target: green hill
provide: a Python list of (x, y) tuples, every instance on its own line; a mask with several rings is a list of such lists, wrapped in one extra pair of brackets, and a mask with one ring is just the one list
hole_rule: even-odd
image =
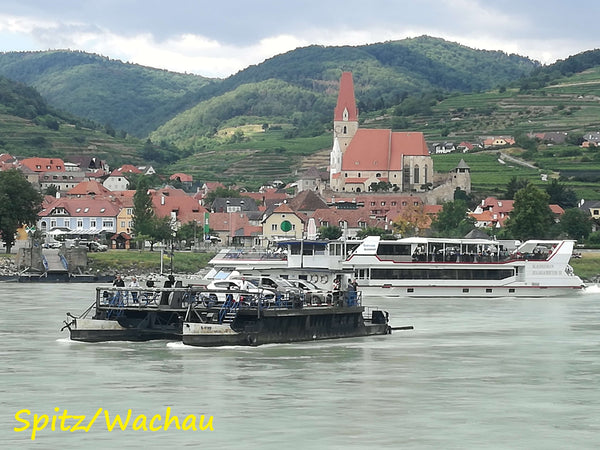
[(92, 120), (103, 125), (107, 124), (116, 129), (122, 130), (139, 137), (143, 137), (170, 118), (194, 105), (203, 98), (200, 94), (202, 88), (217, 81), (194, 75), (175, 73), (121, 62), (97, 55), (73, 51), (46, 51), (44, 52), (9, 52), (0, 54), (0, 75), (36, 88), (51, 106), (80, 117)]
[(73, 155), (89, 155), (108, 160), (112, 166), (131, 161), (141, 161), (138, 155), (142, 147), (142, 143), (134, 139), (119, 138), (107, 133), (105, 129), (91, 122), (79, 119), (51, 108), (35, 89), (0, 76), (0, 152), (22, 157), (39, 156), (49, 157), (54, 156), (64, 158)]
[[(353, 70), (361, 111), (371, 111), (394, 105), (406, 95), (435, 89), (467, 92), (485, 90), (514, 80), (531, 72), (538, 64), (524, 57), (497, 52), (475, 50), (440, 39), (423, 36), (419, 38), (361, 46), (330, 47), (312, 46), (298, 49), (273, 57), (258, 65), (251, 66), (224, 80), (216, 80), (188, 74), (180, 74), (121, 62), (97, 55), (74, 51), (10, 52), (0, 54), (0, 74), (36, 88), (52, 106), (140, 137), (145, 136), (180, 113), (204, 101), (220, 97), (243, 86), (275, 79), (318, 97), (317, 103), (301, 104), (286, 111), (284, 117), (290, 123), (298, 113), (317, 114), (320, 122), (330, 117), (329, 105), (336, 92), (341, 70)], [(239, 114), (234, 107), (221, 120), (234, 119)], [(279, 95), (275, 89), (272, 99)]]
[[(537, 170), (499, 162), (497, 151), (435, 156), (437, 171), (449, 170), (463, 157), (472, 168), (474, 190), (480, 195), (499, 194), (513, 175), (540, 183), (542, 174), (561, 178), (586, 199), (600, 199), (597, 184), (600, 179), (600, 151), (579, 148), (576, 137), (600, 129), (600, 51), (590, 51), (544, 67), (528, 59), (499, 52), (478, 51), (435, 38), (424, 37), (357, 47), (306, 47), (277, 56), (221, 81), (141, 67), (79, 52), (0, 53), (0, 73), (9, 73), (40, 89), (44, 97), (29, 87), (0, 79), (12, 87), (0, 93), (0, 151), (20, 155), (59, 156), (95, 150), (114, 166), (124, 162), (149, 162), (166, 173), (183, 171), (192, 174), (197, 182), (216, 180), (256, 187), (262, 182), (295, 180), (296, 172), (313, 164), (325, 166), (331, 142), (330, 128), (341, 71), (352, 70), (362, 127), (423, 131), (429, 143), (475, 141), (486, 135), (511, 135), (519, 137), (531, 132), (566, 131), (571, 138), (566, 145), (536, 144), (530, 149), (503, 149), (536, 164)], [(86, 116), (105, 114), (97, 120), (102, 126), (58, 111), (54, 102), (44, 102), (50, 96), (62, 97), (62, 105), (74, 105), (90, 113)], [(121, 129), (109, 117), (134, 127), (141, 136), (149, 133), (153, 141), (144, 143), (103, 126), (107, 123)]]

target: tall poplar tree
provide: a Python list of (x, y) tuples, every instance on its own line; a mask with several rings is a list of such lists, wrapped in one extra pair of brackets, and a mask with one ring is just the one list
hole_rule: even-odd
[(153, 230), (155, 225), (155, 214), (152, 202), (152, 198), (149, 192), (149, 182), (143, 178), (139, 180), (134, 196), (133, 215), (133, 230), (137, 238), (138, 237), (147, 237), (153, 234)]

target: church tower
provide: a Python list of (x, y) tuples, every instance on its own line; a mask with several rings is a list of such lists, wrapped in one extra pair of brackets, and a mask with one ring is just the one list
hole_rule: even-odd
[(340, 83), (337, 104), (334, 111), (334, 140), (338, 140), (340, 149), (343, 154), (354, 136), (358, 129), (358, 110), (356, 106), (353, 82), (352, 72), (343, 72)]

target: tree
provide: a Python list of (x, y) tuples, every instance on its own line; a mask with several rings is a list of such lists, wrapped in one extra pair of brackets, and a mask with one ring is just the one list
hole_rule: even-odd
[(45, 195), (51, 196), (55, 197), (58, 191), (58, 190), (57, 186), (53, 184), (50, 184), (46, 189)]
[(535, 138), (531, 138), (524, 134), (520, 134), (515, 137), (515, 144), (520, 147), (530, 152), (534, 152), (537, 151), (538, 140)]
[(368, 236), (380, 236), (384, 239), (393, 238), (393, 235), (387, 230), (381, 228), (373, 227), (368, 227), (361, 230), (355, 235), (359, 238), (364, 238)]
[(382, 181), (378, 181), (380, 182), (372, 183), (369, 187), (369, 191), (375, 192), (382, 191), (387, 191), (392, 188), (392, 184), (388, 182)]
[(321, 239), (335, 240), (342, 236), (343, 232), (343, 231), (340, 227), (336, 226), (324, 226), (319, 228), (319, 235)]
[(14, 168), (9, 170), (0, 172), (0, 231), (1, 237), (6, 245), (6, 252), (10, 253), (11, 249), (15, 242), (15, 235), (18, 229), (24, 225), (31, 225), (35, 224), (38, 218), (38, 214), (41, 209), (42, 197), (32, 186), (22, 174)]
[(529, 180), (523, 179), (519, 180), (516, 176), (513, 176), (507, 184), (506, 188), (505, 199), (508, 200), (513, 200), (516, 192), (525, 187), (529, 184)]
[(140, 239), (151, 236), (154, 226), (155, 215), (152, 202), (152, 198), (149, 192), (149, 184), (147, 180), (143, 178), (141, 178), (138, 183), (134, 196), (133, 215), (133, 233)]
[(412, 236), (420, 236), (425, 229), (429, 227), (431, 220), (429, 216), (425, 213), (423, 205), (412, 205), (403, 208), (398, 216), (393, 223), (394, 230), (403, 237)]
[(559, 183), (558, 179), (553, 179), (549, 185), (547, 185), (545, 189), (549, 196), (549, 204), (557, 204), (564, 209), (575, 208), (578, 202), (576, 193), (572, 189), (565, 187), (565, 185)]
[(445, 237), (462, 237), (474, 228), (475, 224), (475, 220), (467, 214), (468, 210), (467, 203), (463, 200), (457, 200), (453, 202), (447, 202), (442, 205), (442, 209), (432, 224), (431, 228), (435, 235)]
[(212, 204), (216, 198), (240, 198), (241, 196), (240, 192), (236, 190), (222, 187), (217, 187), (216, 189), (209, 192), (206, 196), (204, 201), (206, 205), (212, 205)]
[(168, 241), (174, 239), (174, 233), (171, 225), (171, 221), (170, 217), (154, 217), (151, 221), (151, 227), (149, 235), (151, 246), (150, 250), (153, 251), (153, 247), (156, 242)]
[(473, 204), (472, 203), (472, 199), (470, 195), (464, 190), (463, 191), (460, 187), (456, 187), (454, 193), (453, 201), (460, 200), (461, 200), (465, 202), (468, 206)]
[(562, 232), (572, 239), (574, 239), (582, 241), (588, 238), (591, 232), (592, 224), (591, 216), (585, 212), (577, 208), (573, 208), (571, 209), (567, 209), (563, 215), (561, 216), (560, 225)]
[(549, 195), (531, 184), (515, 193), (515, 198), (513, 210), (506, 224), (507, 230), (513, 238), (522, 240), (552, 238), (556, 233), (554, 216), (549, 206)]

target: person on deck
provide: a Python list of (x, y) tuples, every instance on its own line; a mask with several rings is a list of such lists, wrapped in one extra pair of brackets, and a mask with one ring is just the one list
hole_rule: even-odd
[(132, 299), (134, 303), (138, 303), (138, 290), (135, 289), (140, 287), (139, 282), (138, 282), (136, 277), (133, 277), (130, 283), (129, 287), (132, 288), (131, 293)]

